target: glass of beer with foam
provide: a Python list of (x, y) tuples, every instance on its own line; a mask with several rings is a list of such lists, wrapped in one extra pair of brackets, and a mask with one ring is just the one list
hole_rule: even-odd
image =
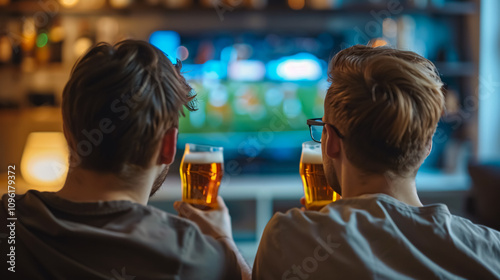
[(318, 210), (330, 203), (341, 198), (328, 184), (324, 172), (322, 160), (321, 144), (311, 141), (302, 143), (302, 151), (300, 165), (300, 173), (303, 184), (306, 202), (306, 209), (311, 210)]
[(223, 175), (224, 170), (223, 165), (223, 147), (217, 147), (193, 144), (188, 143), (185, 147), (185, 151), (181, 162), (180, 173), (182, 184), (182, 200), (204, 210), (214, 208), (217, 202), (218, 191)]

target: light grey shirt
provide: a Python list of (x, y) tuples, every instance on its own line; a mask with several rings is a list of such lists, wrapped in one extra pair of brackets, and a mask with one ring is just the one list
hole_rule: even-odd
[(293, 209), (285, 213), (277, 213), (270, 221), (264, 231), (255, 261), (253, 271), (253, 279), (287, 279), (292, 280), (315, 279), (500, 279), (500, 232), (473, 223), (466, 219), (452, 215), (444, 204), (437, 204), (420, 207), (410, 206), (387, 195), (377, 194), (339, 200), (324, 207), (320, 212), (308, 211), (303, 212), (297, 209)]

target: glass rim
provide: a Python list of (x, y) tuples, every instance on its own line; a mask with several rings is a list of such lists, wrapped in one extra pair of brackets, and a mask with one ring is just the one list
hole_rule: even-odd
[(317, 146), (321, 147), (321, 143), (317, 143), (319, 142), (308, 140), (310, 141), (306, 141), (302, 143), (302, 146), (303, 148), (308, 147), (313, 147)]
[[(187, 151), (196, 152), (221, 152), (223, 151), (223, 147), (219, 146), (215, 146), (199, 144), (191, 143), (186, 143), (185, 146), (185, 150)], [(198, 147), (199, 148), (203, 149), (200, 151), (198, 151)]]

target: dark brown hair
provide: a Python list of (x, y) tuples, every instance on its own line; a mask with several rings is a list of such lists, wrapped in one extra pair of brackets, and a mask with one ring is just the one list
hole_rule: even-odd
[(389, 171), (402, 176), (415, 174), (426, 155), (427, 147), (431, 140), (444, 108), (444, 98), (442, 90), (442, 83), (435, 67), (430, 61), (413, 52), (394, 49), (387, 47), (373, 47), (357, 45), (339, 52), (332, 60), (329, 67), (329, 75), (332, 83), (328, 91), (325, 102), (325, 115), (327, 122), (336, 126), (347, 137), (343, 142), (347, 159), (357, 167), (368, 173), (383, 173)]
[(125, 40), (113, 46), (106, 43), (100, 43), (88, 51), (75, 65), (63, 93), (62, 109), (64, 133), (71, 151), (71, 167), (76, 164), (85, 169), (122, 174), (149, 166), (158, 150), (160, 141), (167, 130), (178, 125), (179, 114), (184, 115), (183, 106), (194, 111), (192, 90), (180, 73), (181, 63), (173, 64), (164, 53), (146, 42), (133, 40)]

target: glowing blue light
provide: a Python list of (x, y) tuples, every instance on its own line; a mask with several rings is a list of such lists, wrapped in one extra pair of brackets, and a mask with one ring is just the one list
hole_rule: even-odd
[(192, 126), (196, 128), (199, 128), (204, 126), (205, 125), (206, 115), (205, 108), (202, 106), (200, 106), (197, 111), (191, 112), (189, 114), (189, 120)]
[(480, 2), (481, 8), (480, 27), (481, 25), (480, 36), (479, 87), (479, 109), (478, 113), (479, 117), (478, 138), (478, 160), (485, 161), (496, 160), (500, 159), (500, 112), (497, 105), (500, 104), (500, 85), (498, 77), (498, 73), (500, 73), (500, 54), (498, 51), (498, 43), (500, 39), (500, 20), (498, 16), (498, 12), (500, 8), (500, 1), (494, 0), (485, 0)]
[(277, 60), (270, 61), (267, 65), (267, 77), (272, 80), (289, 81), (318, 81), (323, 75), (322, 61), (317, 58), (313, 55), (308, 53), (300, 53), (295, 55), (287, 57), (283, 57)]
[(283, 110), (285, 114), (288, 118), (293, 118), (299, 116), (302, 111), (302, 103), (297, 99), (286, 99), (283, 103)]
[(267, 105), (272, 106), (278, 106), (282, 102), (284, 98), (284, 94), (283, 91), (278, 88), (273, 87), (273, 88), (268, 89), (265, 94), (265, 100)]
[(203, 65), (199, 64), (187, 64), (183, 63), (182, 66), (181, 72), (185, 79), (188, 80), (192, 80), (201, 79), (203, 74)]
[(207, 60), (203, 66), (203, 78), (210, 79), (217, 79), (217, 80), (225, 78), (227, 75), (227, 65), (217, 60), (209, 60), (208, 62)]
[(228, 63), (231, 61), (235, 60), (237, 57), (237, 53), (234, 47), (230, 46), (229, 47), (225, 47), (221, 52), (221, 61)]
[(221, 107), (227, 104), (228, 99), (229, 95), (226, 87), (221, 85), (217, 86), (219, 87), (214, 87), (209, 93), (209, 102), (212, 106), (217, 107)]
[(172, 62), (176, 64), (177, 56), (177, 49), (180, 45), (180, 37), (178, 33), (174, 31), (155, 31), (150, 35), (149, 42), (156, 47), (165, 53)]
[(264, 63), (260, 61), (254, 60), (241, 60), (233, 62), (229, 65), (228, 73), (228, 77), (236, 81), (259, 81), (263, 79), (265, 75), (265, 71), (266, 71)]

